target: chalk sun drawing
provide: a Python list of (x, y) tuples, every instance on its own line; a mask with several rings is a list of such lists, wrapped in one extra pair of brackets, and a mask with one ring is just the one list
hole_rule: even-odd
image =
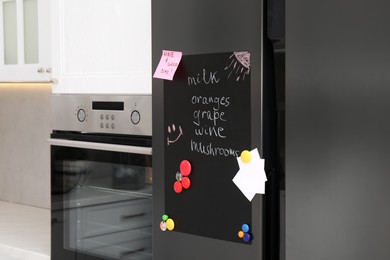
[(225, 67), (224, 70), (230, 70), (230, 72), (228, 76), (229, 79), (232, 75), (236, 77), (236, 81), (239, 81), (240, 79), (244, 80), (246, 76), (250, 74), (250, 53), (248, 52), (233, 52), (233, 53), (229, 58), (229, 62), (228, 66)]
[(172, 126), (169, 125), (167, 129), (168, 131), (167, 141), (167, 145), (173, 144), (174, 143), (179, 140), (179, 138), (183, 135), (183, 131), (181, 126), (179, 124), (178, 129), (179, 133), (178, 134), (175, 138), (171, 138), (169, 137), (175, 134), (177, 129), (176, 128), (175, 124), (172, 124)]

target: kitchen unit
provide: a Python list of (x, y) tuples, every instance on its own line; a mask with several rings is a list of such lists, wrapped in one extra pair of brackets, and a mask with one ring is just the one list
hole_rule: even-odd
[(51, 23), (53, 28), (52, 37), (52, 63), (53, 93), (83, 93), (136, 94), (151, 94), (151, 1), (135, 0), (130, 1), (126, 0), (111, 1), (103, 0), (90, 1), (86, 0), (51, 0)]
[(50, 0), (2, 0), (0, 3), (0, 82), (18, 82), (22, 81), (27, 82), (48, 82), (51, 78), (51, 47)]
[(101, 0), (93, 1), (53, 0), (52, 5), (52, 26), (59, 29), (52, 33), (53, 62), (52, 79), (53, 84), (52, 117), (53, 130), (50, 141), (51, 145), (52, 251), (52, 260), (85, 259), (91, 260), (110, 259), (129, 259), (152, 260), (152, 206), (153, 201), (152, 144), (151, 77), (151, 7), (149, 1), (105, 1)]
[(53, 131), (49, 140), (51, 147), (51, 219), (52, 225), (51, 256), (53, 260), (87, 259), (91, 260), (112, 259), (137, 259), (152, 260), (152, 186), (153, 182), (151, 136), (151, 96), (79, 95), (52, 95), (52, 121)]

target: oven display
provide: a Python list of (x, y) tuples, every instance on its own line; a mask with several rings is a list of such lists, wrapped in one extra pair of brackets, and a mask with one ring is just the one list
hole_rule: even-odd
[(93, 101), (92, 104), (92, 109), (95, 110), (104, 110), (119, 111), (123, 111), (124, 109), (124, 102), (120, 102), (104, 101)]

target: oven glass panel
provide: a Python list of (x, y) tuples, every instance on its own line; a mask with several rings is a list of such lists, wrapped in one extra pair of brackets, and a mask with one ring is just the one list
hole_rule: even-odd
[(60, 246), (66, 252), (73, 252), (77, 254), (93, 257), (87, 259), (129, 259), (152, 260), (152, 178), (151, 155), (130, 154), (75, 148), (58, 147), (52, 146), (52, 214), (62, 220), (54, 223), (62, 227), (53, 230), (61, 230), (61, 234), (55, 236), (62, 242)]

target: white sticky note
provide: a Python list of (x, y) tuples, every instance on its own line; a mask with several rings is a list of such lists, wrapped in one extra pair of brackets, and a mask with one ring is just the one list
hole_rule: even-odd
[(252, 201), (252, 200), (256, 194), (257, 193), (244, 192), (243, 190), (242, 192), (246, 198), (250, 201)]
[(252, 157), (250, 162), (246, 163), (243, 162), (240, 157), (237, 157), (237, 161), (240, 169), (237, 173), (233, 179), (233, 181), (235, 184), (247, 198), (250, 202), (252, 200), (255, 194), (265, 194), (265, 183), (267, 180), (266, 175), (264, 169), (264, 160), (260, 158), (260, 156), (257, 149), (253, 149), (250, 153), (251, 153)]

